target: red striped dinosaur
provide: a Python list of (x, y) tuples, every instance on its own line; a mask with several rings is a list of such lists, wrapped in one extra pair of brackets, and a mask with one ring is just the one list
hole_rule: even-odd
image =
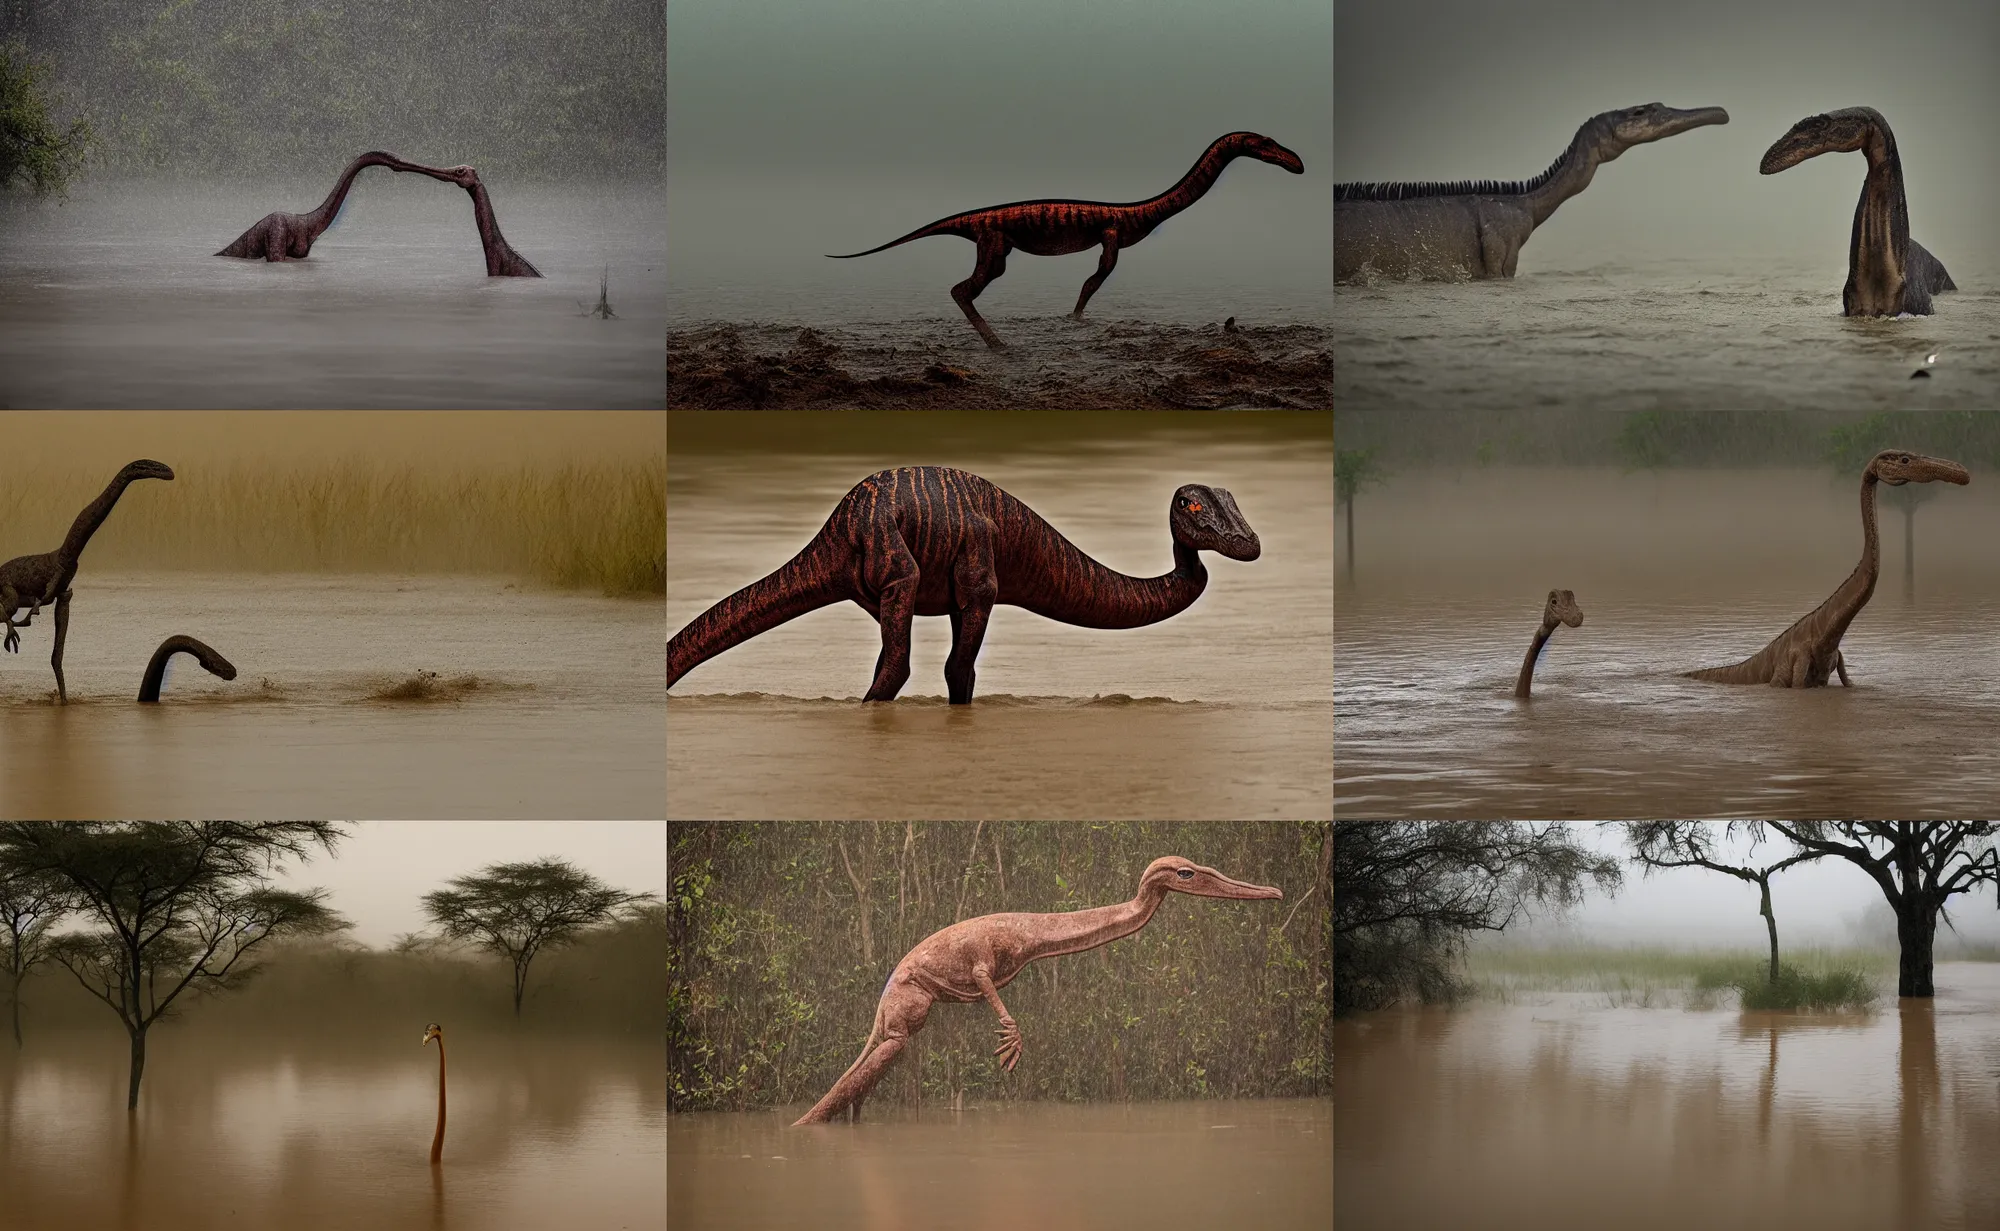
[(977, 263), (972, 276), (952, 287), (951, 295), (991, 349), (1004, 349), (1004, 344), (972, 303), (985, 287), (1004, 273), (1007, 253), (1014, 250), (1040, 256), (1059, 256), (1101, 247), (1098, 270), (1084, 283), (1072, 317), (1081, 320), (1086, 303), (1112, 273), (1121, 250), (1139, 243), (1170, 217), (1189, 207), (1209, 190), (1232, 160), (1247, 156), (1302, 175), (1304, 165), (1297, 154), (1268, 138), (1251, 131), (1229, 132), (1213, 142), (1182, 179), (1165, 192), (1141, 202), (1115, 203), (1062, 199), (1043, 199), (1015, 202), (952, 215), (868, 251), (829, 257), (842, 260), (869, 255), (922, 238), (941, 235), (959, 236), (975, 242)]
[(1023, 1038), (998, 993), (1031, 961), (1090, 950), (1136, 933), (1148, 923), (1169, 891), (1207, 897), (1246, 900), (1283, 899), (1281, 889), (1241, 882), (1176, 855), (1154, 860), (1143, 872), (1138, 892), (1130, 902), (1073, 912), (989, 914), (953, 924), (927, 937), (900, 961), (886, 981), (865, 1049), (822, 1099), (793, 1126), (827, 1122), (843, 1111), (858, 1108), (909, 1039), (923, 1027), (934, 1001), (969, 1003), (984, 999), (998, 1015), (1000, 1044), (994, 1053), (1010, 1072), (1023, 1054)]
[(711, 657), (799, 615), (849, 599), (879, 621), (882, 647), (865, 701), (891, 701), (907, 681), (913, 616), (950, 616), (954, 643), (943, 669), (952, 705), (971, 702), (975, 663), (993, 606), (1010, 603), (1063, 623), (1092, 628), (1131, 628), (1165, 620), (1192, 605), (1208, 581), (1198, 552), (1209, 549), (1243, 562), (1258, 559), (1261, 543), (1225, 489), (1192, 484), (1177, 489), (1169, 508), (1175, 570), (1156, 578), (1134, 578), (1110, 569), (1083, 553), (1025, 504), (978, 475), (945, 467), (914, 467), (878, 472), (850, 489), (809, 544), (777, 571), (718, 602), (676, 634), (668, 643), (667, 687)]

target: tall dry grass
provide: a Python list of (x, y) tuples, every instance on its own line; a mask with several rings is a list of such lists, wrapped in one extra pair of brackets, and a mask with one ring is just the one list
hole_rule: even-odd
[[(88, 547), (84, 568), (275, 572), (428, 572), (509, 574), (564, 588), (599, 590), (609, 596), (665, 593), (665, 461), (657, 456), (623, 463), (460, 471), (410, 464), (388, 465), (355, 460), (299, 465), (176, 465), (176, 480), (135, 482)], [(99, 493), (111, 475), (26, 473), (0, 487), (0, 558), (50, 550), (59, 544), (79, 510)]]

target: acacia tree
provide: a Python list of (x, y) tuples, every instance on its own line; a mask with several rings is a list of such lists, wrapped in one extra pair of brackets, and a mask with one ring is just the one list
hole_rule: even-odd
[(1380, 482), (1387, 473), (1369, 450), (1348, 449), (1337, 451), (1335, 462), (1336, 499), (1346, 512), (1347, 572), (1349, 581), (1353, 581), (1355, 566), (1355, 546), (1354, 505), (1357, 495)]
[(449, 939), (468, 940), (511, 961), (513, 969), (513, 1007), (518, 1020), (531, 962), (540, 952), (572, 943), (587, 930), (607, 923), (656, 898), (652, 893), (629, 893), (613, 888), (563, 859), (545, 858), (537, 861), (493, 864), (482, 871), (450, 881), (451, 888), (423, 895), (423, 910)]
[[(1822, 858), (1825, 853), (1800, 850), (1790, 856), (1762, 867), (1727, 864), (1716, 857), (1716, 828), (1708, 823), (1696, 821), (1623, 822), (1634, 857), (1650, 872), (1657, 869), (1697, 867), (1729, 875), (1755, 885), (1760, 889), (1760, 913), (1767, 923), (1770, 951), (1768, 981), (1775, 986), (1779, 971), (1779, 945), (1770, 892), (1770, 878), (1788, 867)], [(1750, 837), (1753, 848), (1762, 842), (1764, 835), (1759, 822), (1730, 822), (1719, 833), (1725, 838), (1744, 831)]]
[(184, 994), (227, 991), (242, 986), (258, 969), (251, 955), (280, 938), (326, 933), (350, 926), (324, 904), (324, 890), (297, 892), (273, 888), (267, 874), (285, 857), (310, 858), (316, 849), (330, 853), (344, 832), (330, 822), (12, 822), (0, 823), (0, 853), (22, 869), (56, 875), (68, 883), (79, 900), (79, 910), (101, 925), (97, 930), (64, 933), (49, 940), (48, 955), (118, 1016), (130, 1039), (128, 1110), (136, 1109), (150, 1029), (174, 1010)]
[(1427, 1001), (1452, 998), (1460, 989), (1453, 969), (1472, 931), (1505, 929), (1530, 903), (1566, 908), (1581, 901), (1586, 879), (1611, 892), (1623, 882), (1618, 859), (1578, 846), (1572, 828), (1563, 822), (1334, 822), (1332, 870), (1335, 1007), (1342, 1010), (1383, 1007), (1410, 994)]
[(0, 928), (4, 928), (5, 953), (0, 953), (0, 965), (7, 977), (13, 1036), (18, 1049), (23, 1043), (21, 1020), (21, 983), (32, 968), (49, 959), (50, 927), (76, 909), (77, 903), (73, 890), (65, 880), (49, 872), (18, 866), (6, 851), (0, 851)]
[(1896, 915), (1900, 951), (1898, 997), (1934, 997), (1933, 954), (1937, 922), (1951, 896), (1971, 891), (1981, 884), (1993, 884), (2000, 893), (2000, 850), (1996, 850), (1993, 837), (2000, 832), (2000, 821), (1921, 822), (1899, 821), (1766, 822), (1804, 851), (1847, 859), (1873, 878)]

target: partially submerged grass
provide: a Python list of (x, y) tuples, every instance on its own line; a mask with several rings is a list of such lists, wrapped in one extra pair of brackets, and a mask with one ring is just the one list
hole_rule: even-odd
[(1481, 996), (1508, 1001), (1528, 992), (1592, 992), (1604, 994), (1612, 1005), (1647, 1007), (1672, 1001), (1694, 1008), (1712, 1008), (1724, 994), (1734, 990), (1746, 1010), (1864, 1008), (1875, 999), (1874, 978), (1895, 968), (1894, 952), (1868, 949), (1803, 948), (1783, 954), (1777, 988), (1770, 986), (1768, 954), (1750, 950), (1687, 950), (1650, 946), (1622, 948), (1598, 947), (1537, 948), (1483, 947), (1468, 956), (1468, 972)]
[[(648, 456), (625, 463), (476, 471), (338, 461), (315, 466), (183, 465), (172, 482), (134, 483), (92, 542), (83, 567), (272, 572), (501, 573), (615, 596), (665, 594), (665, 461)], [(76, 513), (101, 491), (110, 474), (52, 476), (28, 473), (0, 490), (0, 558), (51, 550), (61, 541)]]
[(1862, 1010), (1871, 1007), (1877, 996), (1870, 978), (1858, 968), (1832, 969), (1816, 973), (1803, 971), (1781, 959), (1778, 978), (1774, 983), (1768, 979), (1768, 963), (1754, 976), (1739, 978), (1734, 984), (1739, 994), (1740, 1007), (1746, 1011), (1817, 1011)]

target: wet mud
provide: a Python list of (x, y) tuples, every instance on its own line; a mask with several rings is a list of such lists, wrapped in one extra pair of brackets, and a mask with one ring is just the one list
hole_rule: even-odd
[(851, 408), (908, 409), (1330, 409), (1333, 368), (1329, 331), (1316, 325), (1240, 325), (1233, 317), (1199, 326), (1166, 325), (1137, 321), (995, 320), (995, 328), (1010, 342), (1007, 351), (989, 352), (961, 321), (889, 322), (823, 330), (771, 324), (720, 323), (667, 332), (668, 405), (700, 409)]

